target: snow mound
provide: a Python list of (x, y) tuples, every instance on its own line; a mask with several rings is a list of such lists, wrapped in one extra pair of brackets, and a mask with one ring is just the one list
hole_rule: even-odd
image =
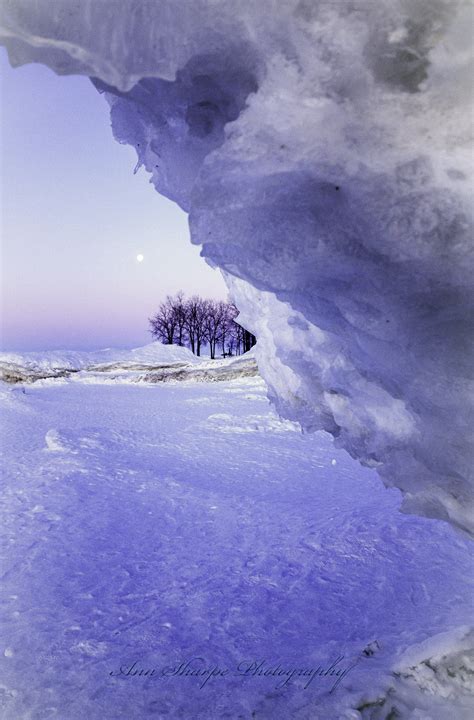
[(173, 368), (191, 365), (200, 361), (187, 348), (171, 345), (163, 345), (157, 341), (145, 346), (130, 350), (106, 349), (93, 352), (73, 351), (61, 351), (14, 353), (4, 352), (0, 354), (0, 378), (7, 382), (30, 382), (42, 379), (55, 379), (68, 376), (81, 371), (109, 371), (113, 370), (122, 371), (140, 370), (145, 371), (155, 368)]
[(258, 363), (281, 413), (311, 429), (325, 429), (356, 459), (377, 469), (385, 482), (404, 491), (404, 510), (445, 519), (460, 528), (473, 531), (470, 420), (472, 413), (473, 278), (470, 127), (472, 44), (470, 33), (472, 8), (461, 0), (391, 0), (327, 3), (316, 0), (191, 2), (123, 0), (119, 5), (85, 0), (81, 3), (19, 0), (2, 3), (3, 39), (14, 65), (38, 60), (60, 72), (90, 75), (111, 106), (112, 129), (118, 142), (133, 144), (156, 189), (189, 211), (192, 241), (203, 245), (203, 256), (224, 271), (246, 327), (258, 336)]
[[(149, 364), (170, 363), (197, 363), (201, 360), (193, 354), (188, 348), (175, 345), (164, 345), (159, 342), (154, 342), (147, 345), (129, 351), (127, 361), (131, 363), (144, 363)], [(126, 358), (120, 358), (123, 363)]]
[[(250, 352), (240, 356), (217, 360), (196, 357), (186, 348), (177, 346), (163, 345), (157, 342), (134, 350), (103, 350), (92, 353), (69, 351), (57, 351), (41, 353), (0, 353), (0, 379), (9, 384), (26, 383), (35, 383), (43, 385), (73, 382), (95, 384), (185, 382), (208, 382), (227, 381), (245, 378), (252, 378), (258, 375), (258, 368), (254, 355)], [(7, 402), (5, 392), (0, 398)]]
[(70, 443), (66, 442), (59, 431), (55, 429), (49, 429), (45, 436), (46, 450), (52, 452), (67, 452), (71, 451)]
[(13, 352), (0, 352), (0, 365), (8, 364), (34, 370), (54, 371), (60, 369), (76, 371), (90, 367), (114, 364), (129, 365), (133, 364), (154, 365), (182, 363), (191, 363), (199, 361), (188, 348), (172, 345), (164, 345), (159, 342), (154, 342), (132, 350), (114, 349), (109, 348), (92, 352), (65, 350), (17, 353)]

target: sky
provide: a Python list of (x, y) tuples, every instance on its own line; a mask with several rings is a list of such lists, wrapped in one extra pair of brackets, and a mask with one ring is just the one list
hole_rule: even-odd
[(135, 347), (151, 342), (147, 321), (165, 295), (183, 289), (185, 293), (225, 299), (228, 294), (221, 275), (200, 257), (200, 248), (190, 244), (186, 213), (154, 190), (144, 169), (133, 175), (137, 155), (131, 147), (117, 143), (112, 136), (107, 102), (84, 76), (59, 77), (43, 65), (33, 64), (11, 69), (5, 49), (0, 48), (1, 129), (1, 263), (2, 281), (0, 350), (95, 349), (106, 347)]

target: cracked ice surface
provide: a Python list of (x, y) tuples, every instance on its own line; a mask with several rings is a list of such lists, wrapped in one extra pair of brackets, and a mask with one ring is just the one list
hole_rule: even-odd
[[(4, 623), (0, 645), (0, 714), (3, 720), (105, 720), (159, 718), (295, 720), (379, 720), (387, 717), (467, 720), (472, 717), (472, 665), (467, 627), (472, 613), (468, 579), (471, 567), (470, 543), (443, 522), (399, 514), (399, 491), (385, 491), (373, 470), (360, 467), (325, 434), (301, 435), (289, 421), (281, 422), (269, 404), (261, 378), (244, 378), (230, 382), (147, 385), (92, 385), (69, 379), (25, 386), (26, 395), (2, 385), (2, 439), (5, 488), (1, 505), (2, 577), (0, 598)], [(356, 665), (330, 695), (331, 679), (319, 677), (304, 691), (300, 678), (277, 690), (273, 677), (233, 675), (240, 662), (265, 660), (268, 667), (327, 667), (344, 654), (344, 668)], [(194, 677), (161, 677), (160, 669), (198, 656), (233, 673), (210, 681), (201, 691)], [(116, 675), (121, 665), (127, 671), (135, 661), (139, 668), (158, 668), (155, 677)]]
[(324, 428), (354, 457), (377, 470), (385, 482), (403, 490), (405, 511), (439, 517), (472, 532), (471, 451), (469, 428), (472, 421), (472, 253), (469, 193), (473, 154), (467, 150), (470, 131), (471, 5), (453, 0), (391, 0), (329, 3), (306, 0), (156, 2), (124, 0), (119, 3), (7, 0), (2, 5), (3, 38), (13, 64), (39, 60), (61, 73), (89, 74), (110, 103), (113, 131), (118, 141), (132, 144), (157, 190), (175, 200), (190, 213), (191, 241), (202, 244), (204, 257), (224, 270), (247, 327), (258, 336), (259, 366), (282, 413), (311, 429)]

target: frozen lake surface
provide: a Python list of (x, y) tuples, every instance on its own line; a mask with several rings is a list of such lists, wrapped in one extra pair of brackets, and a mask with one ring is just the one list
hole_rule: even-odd
[[(215, 720), (219, 718), (314, 719), (385, 717), (376, 709), (395, 681), (389, 672), (409, 646), (467, 624), (473, 618), (467, 580), (472, 568), (468, 543), (444, 523), (399, 514), (399, 491), (384, 489), (375, 472), (359, 466), (325, 434), (302, 435), (294, 424), (280, 421), (266, 399), (264, 383), (257, 377), (226, 382), (147, 385), (107, 385), (60, 381), (2, 389), (2, 437), (5, 490), (3, 497), (2, 605), (5, 627), (2, 633), (0, 703), (2, 720), (133, 720), (146, 717)], [(450, 695), (439, 701), (439, 714), (405, 717), (449, 717)], [(305, 690), (309, 676), (288, 675), (292, 669), (320, 669)], [(185, 674), (191, 669), (214, 670), (214, 676)], [(455, 718), (469, 716), (463, 704)]]

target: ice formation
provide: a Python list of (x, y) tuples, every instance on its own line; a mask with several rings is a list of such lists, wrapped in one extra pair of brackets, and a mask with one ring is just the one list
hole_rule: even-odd
[(3, 39), (13, 65), (37, 60), (62, 74), (77, 73), (90, 76), (109, 101), (115, 138), (134, 146), (155, 187), (189, 212), (192, 242), (202, 245), (205, 259), (223, 269), (247, 327), (258, 336), (259, 365), (281, 412), (309, 429), (322, 428), (333, 434), (338, 444), (364, 464), (377, 468), (385, 483), (403, 490), (405, 511), (441, 518), (472, 533), (473, 521), (470, 479), (472, 404), (472, 254), (469, 197), (472, 157), (469, 147), (472, 6), (461, 0), (400, 0), (321, 2), (314, 0), (195, 0), (191, 2), (122, 0), (121, 4), (65, 0), (5, 0), (2, 6)]

